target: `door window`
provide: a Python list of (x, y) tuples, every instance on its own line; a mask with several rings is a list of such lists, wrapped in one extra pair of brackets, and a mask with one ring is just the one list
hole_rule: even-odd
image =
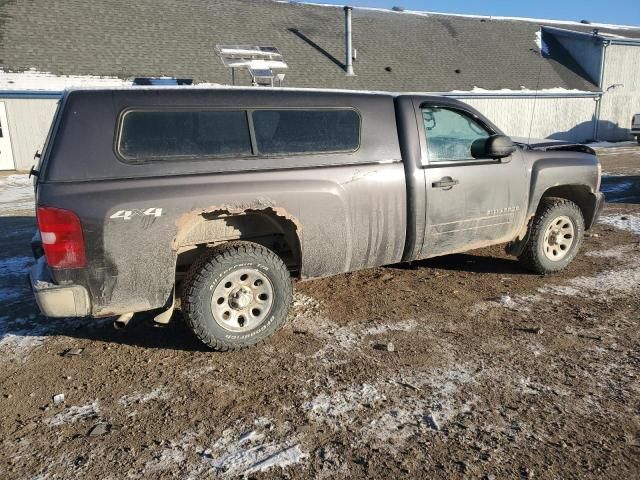
[(423, 122), (426, 138), (429, 162), (431, 163), (444, 162), (475, 161), (471, 154), (471, 145), (477, 139), (490, 137), (490, 134), (486, 128), (469, 116), (461, 112), (445, 108), (430, 107), (422, 109)]

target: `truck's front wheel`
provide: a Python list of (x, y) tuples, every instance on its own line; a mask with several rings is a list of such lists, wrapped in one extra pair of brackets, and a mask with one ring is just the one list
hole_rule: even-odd
[(235, 350), (255, 344), (271, 336), (285, 321), (292, 296), (291, 280), (286, 266), (276, 254), (261, 245), (249, 242), (234, 242), (217, 247), (193, 264), (187, 276), (183, 292), (182, 307), (186, 322), (201, 341), (213, 349), (221, 351)]
[(541, 203), (530, 227), (529, 238), (523, 251), (519, 257), (519, 261), (528, 269), (540, 274), (547, 274), (557, 272), (565, 268), (575, 257), (583, 240), (584, 232), (584, 221), (580, 208), (573, 202), (566, 199), (556, 198), (544, 198)]

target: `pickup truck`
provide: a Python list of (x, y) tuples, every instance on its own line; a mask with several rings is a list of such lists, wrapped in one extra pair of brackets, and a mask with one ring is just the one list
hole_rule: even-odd
[(151, 311), (157, 322), (167, 322), (177, 306), (197, 337), (212, 349), (224, 351), (245, 347), (266, 339), (285, 321), (292, 296), (292, 282), (503, 244), (529, 270), (543, 275), (562, 270), (576, 256), (585, 232), (593, 225), (604, 202), (599, 190), (601, 169), (594, 151), (585, 146), (546, 141), (515, 143), (479, 112), (454, 99), (431, 96), (267, 88), (133, 88), (67, 91), (62, 98), (35, 174), (36, 209), (39, 232), (32, 245), (38, 261), (30, 273), (32, 289), (42, 313), (49, 317), (114, 316), (124, 325), (135, 312)]

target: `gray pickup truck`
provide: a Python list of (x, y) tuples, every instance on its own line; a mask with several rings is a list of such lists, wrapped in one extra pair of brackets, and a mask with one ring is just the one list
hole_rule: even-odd
[(83, 316), (118, 316), (123, 325), (136, 312), (151, 311), (158, 322), (167, 322), (177, 305), (197, 337), (212, 349), (229, 350), (249, 346), (267, 338), (284, 322), (292, 297), (292, 279), (302, 280), (503, 244), (529, 270), (545, 275), (562, 269), (576, 256), (585, 231), (593, 225), (604, 202), (600, 187), (600, 164), (593, 151), (586, 146), (553, 142), (514, 142), (474, 109), (453, 99), (426, 96), (262, 88), (135, 88), (68, 91), (62, 99), (38, 166), (34, 170), (39, 233), (32, 246), (38, 260), (30, 275), (33, 292), (43, 314), (52, 317)]

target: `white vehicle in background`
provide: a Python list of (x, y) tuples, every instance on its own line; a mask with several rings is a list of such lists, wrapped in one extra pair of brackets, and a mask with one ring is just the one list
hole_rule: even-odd
[(631, 134), (634, 135), (639, 145), (640, 143), (640, 113), (636, 114), (632, 117)]

